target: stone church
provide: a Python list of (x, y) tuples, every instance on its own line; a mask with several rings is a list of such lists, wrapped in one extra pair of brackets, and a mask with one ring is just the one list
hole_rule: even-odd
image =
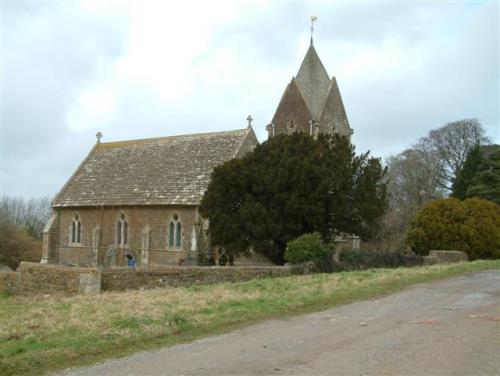
[[(52, 202), (52, 215), (43, 233), (43, 263), (85, 266), (126, 266), (126, 255), (133, 254), (139, 266), (148, 267), (161, 265), (204, 264), (214, 251), (207, 233), (208, 223), (198, 212), (199, 203), (208, 185), (211, 173), (215, 167), (233, 158), (238, 158), (251, 151), (258, 143), (249, 118), (248, 128), (230, 131), (113, 142), (100, 142), (101, 134), (97, 134), (97, 142)], [(335, 78), (330, 79), (314, 47), (312, 41), (298, 72), (286, 88), (271, 123), (267, 126), (268, 136), (303, 132), (313, 135), (335, 132), (349, 137), (352, 133)]]
[(296, 132), (304, 132), (316, 137), (320, 133), (336, 133), (350, 138), (353, 132), (349, 125), (347, 116), (335, 76), (330, 79), (315, 49), (311, 38), (311, 43), (298, 72), (297, 76), (292, 78), (285, 90), (280, 101), (271, 123), (267, 127), (268, 137), (280, 134), (290, 134)]

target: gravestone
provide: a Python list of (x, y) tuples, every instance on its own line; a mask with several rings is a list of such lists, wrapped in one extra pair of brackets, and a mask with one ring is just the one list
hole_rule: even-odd
[(79, 276), (79, 290), (80, 294), (85, 295), (93, 295), (100, 294), (101, 290), (101, 275), (100, 271), (92, 271), (87, 273), (81, 273)]

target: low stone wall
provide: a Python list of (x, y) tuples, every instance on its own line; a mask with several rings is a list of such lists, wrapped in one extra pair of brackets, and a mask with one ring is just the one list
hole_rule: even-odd
[(15, 293), (14, 289), (15, 290), (17, 286), (17, 279), (18, 273), (12, 271), (10, 272), (0, 272), (0, 293)]
[(466, 253), (461, 251), (449, 250), (431, 250), (428, 256), (425, 256), (424, 260), (424, 264), (430, 265), (431, 264), (447, 263), (464, 262), (468, 261), (468, 257)]
[(229, 282), (244, 281), (259, 278), (288, 276), (298, 273), (296, 269), (285, 266), (218, 267), (178, 266), (144, 269), (117, 268), (107, 269), (87, 268), (22, 262), (16, 272), (0, 273), (0, 293), (5, 292), (13, 294), (50, 294), (54, 293), (75, 294), (94, 294), (104, 291), (120, 291), (172, 286), (189, 286), (197, 284), (210, 284), (222, 282)]
[(0, 273), (0, 292), (7, 292), (13, 294), (48, 294), (55, 293), (76, 294), (80, 292), (80, 275), (99, 272), (97, 269), (88, 268), (68, 267), (56, 265), (34, 263), (22, 261), (16, 272), (6, 273)]
[(244, 281), (258, 278), (291, 276), (294, 272), (291, 267), (283, 266), (259, 266), (237, 267), (210, 267), (181, 266), (177, 267), (168, 267), (145, 269), (116, 269), (106, 270), (102, 272), (102, 291), (123, 291), (129, 289), (133, 289), (163, 287), (170, 286), (174, 287), (181, 286), (188, 286), (198, 284), (210, 284), (222, 282), (231, 282)]

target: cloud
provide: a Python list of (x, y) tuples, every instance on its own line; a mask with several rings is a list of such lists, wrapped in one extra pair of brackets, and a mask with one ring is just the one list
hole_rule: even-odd
[(92, 1), (3, 3), (2, 83), (3, 103), (1, 116), (0, 194), (31, 196), (52, 195), (61, 187), (93, 145), (96, 131), (104, 132), (103, 141), (161, 136), (184, 133), (214, 131), (245, 127), (247, 114), (253, 114), (255, 131), (262, 142), (266, 138), (265, 125), (270, 121), (286, 85), (298, 69), (309, 43), (309, 15), (318, 16), (314, 38), (316, 47), (329, 74), (337, 78), (354, 134), (353, 139), (359, 151), (370, 149), (374, 155), (381, 156), (401, 151), (431, 129), (460, 118), (477, 117), (482, 121), (489, 135), (499, 141), (498, 128), (499, 76), (498, 3), (437, 3), (294, 1), (186, 1), (174, 3), (161, 1)]

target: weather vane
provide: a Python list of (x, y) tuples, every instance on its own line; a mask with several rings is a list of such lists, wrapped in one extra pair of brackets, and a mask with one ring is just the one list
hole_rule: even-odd
[(314, 22), (317, 21), (318, 16), (311, 16), (311, 24), (310, 28), (311, 34), (311, 46), (313, 43), (313, 36), (314, 26)]

